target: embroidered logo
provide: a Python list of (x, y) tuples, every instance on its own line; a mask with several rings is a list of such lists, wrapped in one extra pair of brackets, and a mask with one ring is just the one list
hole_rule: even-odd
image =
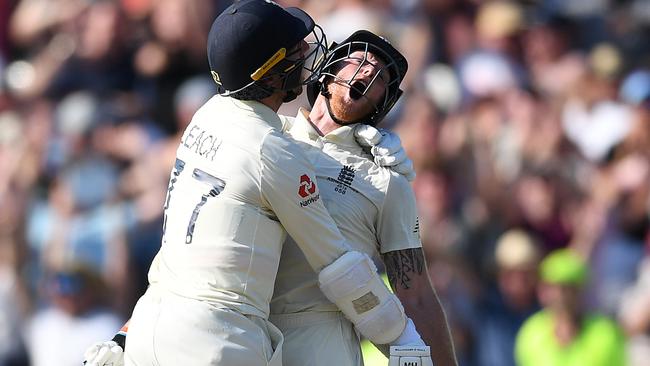
[(345, 194), (348, 188), (350, 188), (355, 177), (355, 170), (350, 166), (345, 166), (340, 170), (337, 181), (337, 186), (335, 187), (335, 191), (341, 194)]
[(300, 197), (305, 198), (315, 193), (316, 189), (316, 185), (311, 179), (308, 175), (304, 174), (300, 177), (300, 186), (298, 192), (298, 193)]
[(320, 195), (316, 193), (317, 189), (316, 183), (307, 175), (303, 174), (300, 178), (300, 185), (298, 191), (299, 196), (306, 199), (300, 202), (300, 207), (305, 207), (312, 203), (317, 201), (320, 197)]

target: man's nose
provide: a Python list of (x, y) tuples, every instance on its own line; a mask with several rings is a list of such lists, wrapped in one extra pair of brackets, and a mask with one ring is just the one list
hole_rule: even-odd
[(373, 77), (376, 72), (376, 69), (373, 65), (369, 63), (365, 63), (362, 67), (361, 71), (364, 76), (366, 76)]

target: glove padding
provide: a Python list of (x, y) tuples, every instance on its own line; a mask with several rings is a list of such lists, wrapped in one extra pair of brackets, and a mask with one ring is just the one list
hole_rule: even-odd
[(370, 148), (370, 151), (374, 158), (375, 163), (380, 166), (388, 168), (399, 174), (404, 176), (409, 181), (413, 181), (416, 175), (414, 170), (412, 161), (409, 159), (401, 144), (401, 141), (398, 135), (386, 129), (377, 129), (371, 126), (363, 124), (356, 125), (354, 133), (356, 140), (361, 146)]
[(390, 356), (388, 366), (433, 366), (433, 362), (430, 355), (430, 346), (390, 346)]
[(124, 354), (123, 349), (116, 341), (110, 340), (112, 341), (98, 342), (89, 347), (85, 352), (83, 365), (88, 366), (124, 366)]

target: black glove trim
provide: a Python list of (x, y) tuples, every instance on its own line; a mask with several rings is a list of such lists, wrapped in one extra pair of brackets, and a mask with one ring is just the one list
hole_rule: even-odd
[(122, 349), (123, 350), (125, 349), (126, 333), (122, 332), (120, 332), (116, 334), (115, 335), (112, 339), (112, 341), (116, 342)]

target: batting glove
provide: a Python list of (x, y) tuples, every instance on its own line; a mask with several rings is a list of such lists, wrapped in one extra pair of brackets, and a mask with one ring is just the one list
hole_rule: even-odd
[(120, 331), (115, 335), (111, 341), (98, 342), (89, 347), (85, 352), (83, 365), (88, 366), (124, 366), (124, 349), (126, 337), (126, 332)]
[(390, 357), (388, 366), (433, 366), (433, 362), (430, 355), (430, 346), (390, 346)]
[(355, 137), (358, 143), (362, 146), (370, 148), (370, 151), (374, 158), (375, 163), (380, 166), (388, 168), (401, 175), (405, 176), (408, 181), (413, 181), (416, 176), (412, 161), (408, 157), (404, 149), (401, 144), (401, 141), (398, 135), (386, 129), (377, 129), (371, 126), (363, 124), (360, 124), (355, 127)]

